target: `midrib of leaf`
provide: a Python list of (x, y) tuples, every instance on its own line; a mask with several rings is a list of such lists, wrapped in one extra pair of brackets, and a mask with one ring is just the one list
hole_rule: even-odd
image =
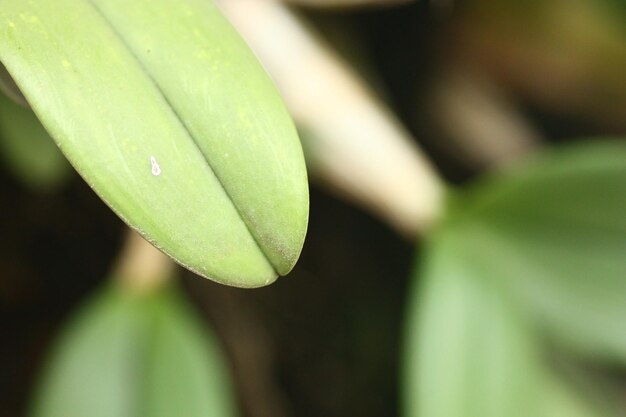
[(141, 71), (155, 88), (164, 101), (171, 112), (179, 122), (187, 136), (202, 155), (208, 167), (215, 177), (227, 196), (238, 216), (243, 223), (246, 229), (265, 258), (272, 267), (277, 275), (281, 275), (278, 272), (279, 267), (275, 265), (255, 234), (253, 229), (247, 222), (240, 209), (235, 202), (224, 185), (223, 181), (211, 165), (207, 157), (199, 145), (197, 140), (191, 132), (189, 128), (185, 123), (183, 118), (178, 113), (159, 84), (136, 54), (123, 34), (107, 16), (102, 11), (93, 0), (85, 0), (111, 29), (134, 59)]

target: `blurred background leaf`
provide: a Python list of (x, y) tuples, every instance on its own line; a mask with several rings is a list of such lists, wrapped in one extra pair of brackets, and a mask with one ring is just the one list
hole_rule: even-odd
[(610, 415), (579, 392), (563, 378), (557, 378), (527, 317), (489, 275), (488, 264), (466, 252), (463, 241), (456, 238), (454, 229), (449, 229), (431, 243), (422, 272), (421, 285), (413, 287), (411, 308), (408, 318), (405, 363), (404, 407), (406, 417), (512, 417), (603, 416)]
[(30, 109), (21, 106), (12, 101), (7, 97), (0, 93), (0, 153), (6, 165), (14, 174), (20, 180), (26, 185), (40, 191), (53, 189), (59, 187), (70, 177), (71, 167), (54, 142), (49, 136), (39, 121)]
[(485, 273), (509, 287), (543, 330), (563, 347), (605, 361), (615, 361), (626, 367), (626, 143), (617, 140), (556, 150), (525, 167), (500, 176), (495, 176), (470, 190), (456, 202), (456, 211), (451, 220), (458, 239), (464, 242), (465, 251), (485, 263)]
[(539, 416), (540, 405), (537, 399), (539, 391), (536, 346), (518, 313), (499, 293), (497, 286), (482, 276), (481, 266), (468, 260), (459, 249), (453, 238), (440, 236), (432, 246), (424, 267), (421, 285), (413, 289), (407, 329), (407, 352), (404, 371), (406, 375), (404, 390), (406, 417), (505, 417)]
[(103, 289), (83, 307), (57, 343), (34, 401), (32, 417), (154, 417), (179, 415), (189, 417), (203, 417), (210, 416), (231, 417), (235, 415), (229, 377), (218, 345), (189, 309), (184, 299), (170, 286), (153, 293), (143, 294), (126, 292), (115, 285)]
[(453, 200), (452, 212), (444, 225), (435, 234), (426, 253), (421, 286), (415, 288), (407, 326), (405, 407), (408, 416), (430, 417), (586, 416), (605, 415), (611, 407), (598, 408), (587, 404), (581, 395), (559, 382), (547, 360), (547, 346), (539, 336), (546, 335), (563, 350), (587, 354), (589, 359), (626, 362), (626, 146), (619, 142), (603, 142), (552, 152), (517, 170), (495, 176)]

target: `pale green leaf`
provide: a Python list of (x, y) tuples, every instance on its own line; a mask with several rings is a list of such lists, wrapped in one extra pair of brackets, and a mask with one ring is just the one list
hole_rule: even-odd
[(35, 112), (76, 169), (117, 214), (151, 242), (191, 270), (222, 283), (246, 287), (263, 286), (291, 270), (301, 251), (308, 219), (308, 189), (301, 147), (294, 127), (273, 84), (256, 59), (211, 1), (203, 0), (29, 0), (5, 0), (0, 11), (0, 58)]
[(8, 168), (22, 181), (27, 185), (40, 190), (44, 190), (57, 187), (69, 177), (70, 167), (65, 158), (31, 111), (11, 101), (0, 93), (0, 152)]
[(145, 417), (156, 417), (187, 416), (191, 417), (214, 416), (226, 417), (235, 415), (232, 409), (233, 398), (226, 372), (225, 362), (214, 340), (207, 340), (206, 331), (201, 327), (206, 325), (198, 321), (179, 298), (168, 305), (162, 304), (156, 313), (156, 324), (153, 331), (151, 365), (146, 374)]
[(509, 172), (500, 173), (453, 197), (452, 210), (428, 243), (419, 287), (414, 288), (407, 325), (405, 409), (408, 417), (457, 417), (592, 416), (609, 415), (612, 407), (588, 400), (566, 384), (547, 361), (542, 336), (548, 336), (562, 349), (589, 355), (593, 359), (626, 361), (626, 144), (614, 141), (577, 146), (552, 152)]
[(608, 416), (600, 406), (572, 388), (549, 365), (531, 323), (510, 297), (490, 275), (488, 264), (468, 253), (464, 245), (452, 229), (439, 234), (430, 244), (420, 276), (421, 284), (413, 289), (410, 299), (411, 307), (406, 325), (404, 404), (405, 416), (410, 417), (579, 417), (593, 417)]
[(481, 266), (466, 258), (452, 237), (440, 237), (428, 255), (421, 276), (423, 284), (413, 290), (406, 331), (407, 337), (405, 361), (405, 414), (410, 417), (516, 417), (539, 416), (541, 408), (537, 401), (539, 396), (537, 382), (540, 378), (537, 348), (524, 320), (493, 283), (483, 278)]
[(588, 355), (592, 358), (626, 363), (626, 141), (574, 147), (550, 154), (523, 168), (480, 184), (458, 201), (457, 211), (449, 226), (463, 243), (465, 252), (484, 264), (484, 275), (506, 285), (549, 336), (566, 348)]
[(224, 359), (216, 343), (188, 309), (178, 294), (171, 289), (148, 295), (127, 294), (116, 288), (107, 288), (83, 308), (62, 336), (54, 351), (35, 397), (31, 417), (151, 417), (170, 416), (203, 417), (209, 416), (234, 417), (233, 400)]

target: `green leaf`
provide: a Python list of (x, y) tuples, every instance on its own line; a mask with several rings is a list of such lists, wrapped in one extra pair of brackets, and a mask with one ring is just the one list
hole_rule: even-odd
[(536, 346), (524, 320), (493, 283), (481, 276), (481, 265), (464, 256), (453, 236), (440, 237), (428, 254), (422, 276), (423, 284), (413, 290), (408, 320), (405, 365), (405, 415), (411, 417), (516, 417), (539, 416), (541, 407), (536, 401), (539, 396), (537, 382), (540, 378)]
[(594, 359), (626, 361), (626, 143), (614, 141), (578, 146), (549, 153), (520, 168), (496, 175), (453, 197), (452, 210), (428, 243), (420, 285), (413, 290), (406, 331), (405, 408), (408, 417), (443, 417), (589, 416), (611, 415), (611, 407), (587, 399), (569, 385), (546, 360), (541, 335), (549, 335), (561, 348), (589, 355)]
[(507, 286), (540, 327), (561, 346), (596, 359), (619, 362), (626, 366), (626, 141), (574, 147), (547, 155), (523, 168), (483, 182), (458, 200), (457, 210), (448, 226), (463, 243), (465, 253), (484, 264), (484, 275)]
[(295, 128), (275, 88), (257, 60), (212, 2), (205, 0), (139, 0), (130, 2), (118, 0), (5, 0), (0, 11), (0, 59), (48, 131), (84, 179), (120, 217), (160, 249), (191, 270), (222, 283), (245, 287), (263, 286), (291, 270), (301, 252), (308, 218), (308, 193), (304, 160)]
[(204, 417), (209, 416), (226, 417), (235, 416), (230, 385), (223, 358), (214, 339), (207, 334), (180, 296), (170, 288), (151, 295), (126, 294), (117, 288), (107, 288), (83, 308), (65, 332), (57, 345), (34, 401), (31, 417), (154, 417), (167, 416)]
[(66, 160), (40, 123), (30, 110), (22, 107), (0, 94), (0, 152), (7, 165), (15, 175), (27, 185), (33, 188), (42, 190), (54, 188), (60, 185), (69, 177), (70, 167)]
[(421, 285), (415, 287), (411, 295), (411, 308), (407, 319), (405, 353), (404, 414), (408, 417), (558, 417), (597, 417), (605, 415), (596, 404), (589, 401), (570, 387), (548, 366), (533, 328), (528, 319), (504, 290), (489, 275), (488, 264), (468, 253), (464, 241), (459, 239), (452, 229), (437, 235), (429, 247), (421, 277)]
[(192, 417), (217, 416), (223, 417), (234, 416), (233, 405), (233, 395), (230, 389), (230, 381), (227, 377), (225, 361), (214, 340), (207, 340), (207, 336), (202, 324), (191, 313), (188, 306), (178, 299), (167, 305), (162, 304), (156, 314), (157, 323), (153, 331), (152, 346), (152, 366), (146, 372), (147, 379), (144, 416), (155, 417), (188, 416)]

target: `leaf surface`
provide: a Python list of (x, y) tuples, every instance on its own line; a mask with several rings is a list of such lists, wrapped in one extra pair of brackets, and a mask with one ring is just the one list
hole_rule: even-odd
[(482, 181), (452, 199), (451, 211), (428, 243), (419, 285), (413, 289), (406, 331), (406, 377), (405, 408), (408, 417), (454, 417), (592, 416), (609, 415), (610, 406), (602, 407), (569, 387), (547, 360), (543, 336), (547, 336), (557, 349), (553, 354), (573, 352), (594, 360), (626, 363), (626, 144), (614, 141), (582, 145), (549, 153), (523, 166)]
[(179, 295), (170, 288), (156, 294), (146, 295), (126, 294), (115, 288), (108, 288), (88, 303), (78, 314), (58, 342), (36, 395), (31, 415), (35, 417), (154, 417), (178, 415), (189, 417), (219, 416), (230, 417), (235, 415), (229, 381), (223, 357), (215, 341), (198, 322)]
[(308, 217), (308, 190), (303, 156), (297, 133), (272, 83), (251, 52), (210, 0), (140, 0), (131, 2), (88, 0), (6, 0), (0, 10), (0, 59), (49, 133), (85, 180), (122, 219), (162, 250), (193, 271), (222, 283), (245, 287), (260, 287), (289, 272), (298, 258), (303, 243)]
[(490, 275), (483, 261), (466, 252), (464, 242), (450, 230), (436, 237), (430, 246), (421, 275), (421, 285), (415, 287), (410, 298), (411, 308), (407, 319), (404, 364), (404, 408), (406, 417), (538, 417), (573, 416), (599, 417), (612, 415), (586, 395), (576, 390), (550, 366), (530, 319), (510, 296)]
[(484, 264), (485, 275), (507, 286), (543, 330), (562, 346), (593, 358), (626, 364), (626, 142), (613, 141), (574, 147), (549, 154), (522, 168), (479, 184), (458, 201), (456, 217), (450, 225), (463, 243), (465, 252)]
[(428, 255), (422, 275), (423, 284), (413, 290), (406, 334), (407, 338), (405, 361), (405, 415), (412, 417), (512, 417), (539, 416), (540, 406), (537, 402), (538, 395), (536, 383), (539, 375), (537, 346), (522, 317), (490, 281), (481, 278), (480, 266), (463, 257), (453, 238), (440, 236)]

